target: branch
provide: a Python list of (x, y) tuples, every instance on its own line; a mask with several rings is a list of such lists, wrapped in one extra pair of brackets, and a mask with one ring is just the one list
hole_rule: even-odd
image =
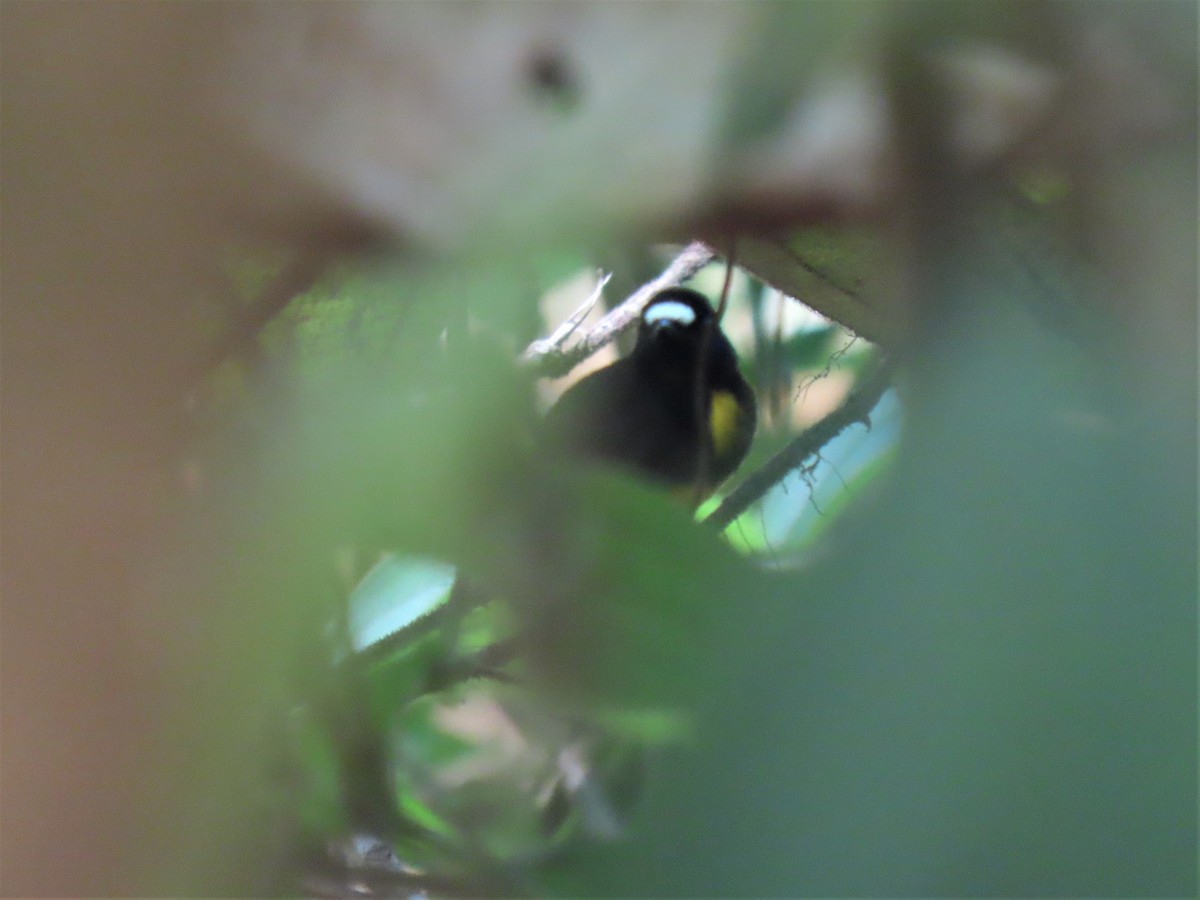
[(599, 301), (605, 287), (613, 276), (609, 273), (601, 276), (591, 295), (548, 337), (532, 341), (522, 355), (522, 359), (530, 360), (558, 352)]
[[(897, 311), (894, 304), (888, 306), (880, 305), (839, 281), (827, 272), (811, 263), (784, 242), (772, 239), (742, 240), (739, 245), (739, 263), (741, 268), (785, 295), (796, 299), (830, 319), (872, 342), (886, 346), (894, 343), (899, 329)], [(811, 289), (812, 278), (831, 290), (814, 293)]]
[(613, 340), (623, 331), (635, 323), (647, 302), (660, 291), (681, 284), (714, 259), (714, 252), (703, 243), (695, 242), (686, 247), (658, 277), (640, 287), (618, 306), (611, 310), (594, 326), (584, 333), (580, 340), (568, 349), (563, 347), (572, 329), (559, 329), (552, 338), (532, 342), (521, 356), (522, 361), (543, 377), (560, 377), (571, 371), (576, 365)]
[(891, 364), (883, 361), (867, 372), (840, 406), (803, 432), (739, 485), (705, 520), (705, 524), (721, 529), (726, 527), (790, 473), (800, 467), (809, 457), (818, 452), (835, 437), (852, 424), (859, 422), (869, 425), (869, 414), (889, 386), (891, 378)]

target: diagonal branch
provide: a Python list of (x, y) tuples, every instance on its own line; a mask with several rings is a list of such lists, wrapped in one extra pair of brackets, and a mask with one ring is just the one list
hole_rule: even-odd
[(529, 345), (522, 355), (522, 359), (532, 359), (559, 351), (562, 347), (600, 300), (604, 288), (611, 279), (611, 272), (602, 275), (591, 295), (547, 338), (534, 340)]
[(739, 485), (705, 520), (705, 524), (721, 529), (726, 527), (777, 484), (848, 427), (857, 422), (869, 423), (869, 414), (890, 385), (892, 365), (885, 360), (867, 372), (840, 406), (803, 432)]
[(624, 301), (608, 313), (594, 326), (584, 333), (580, 340), (569, 348), (563, 348), (570, 331), (557, 341), (535, 341), (522, 353), (521, 360), (542, 377), (561, 377), (589, 356), (613, 340), (624, 330), (634, 324), (647, 302), (660, 291), (681, 284), (714, 259), (714, 252), (703, 243), (695, 242), (686, 247), (658, 277), (639, 288)]

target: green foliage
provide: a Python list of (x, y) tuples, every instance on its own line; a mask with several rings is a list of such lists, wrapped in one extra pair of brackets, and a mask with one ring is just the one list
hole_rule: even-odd
[[(853, 468), (832, 444), (804, 479), (788, 480), (718, 536), (668, 497), (610, 472), (576, 471), (540, 456), (530, 379), (514, 364), (522, 301), (510, 295), (484, 323), (473, 316), (485, 293), (450, 285), (345, 274), (297, 302), (265, 338), (266, 357), (288, 363), (286, 389), (262, 407), (262, 467), (223, 501), (244, 530), (242, 555), (225, 580), (227, 603), (256, 605), (262, 619), (217, 671), (248, 683), (268, 655), (291, 642), (312, 647), (300, 676), (286, 665), (260, 703), (283, 736), (290, 776), (265, 801), (311, 848), (365, 829), (409, 867), (473, 890), (581, 895), (872, 894), (1137, 890), (1178, 886), (1194, 828), (1177, 787), (1194, 787), (1194, 685), (1178, 678), (1194, 626), (1194, 529), (1174, 472), (1137, 467), (1142, 441), (1154, 437), (1172, 461), (1189, 440), (1148, 416), (1139, 431), (1121, 426), (1121, 404), (1098, 389), (1113, 370), (1033, 314), (1024, 288), (980, 293), (958, 308), (957, 339), (911, 369), (918, 400), (906, 414), (904, 442), (885, 413), (847, 440), (877, 442)], [(336, 575), (339, 547), (361, 560), (437, 559), (458, 569), (451, 597), (362, 653), (352, 653), (345, 606), (356, 579)], [(786, 336), (771, 349), (780, 372), (859, 372), (865, 356), (836, 327), (819, 323)], [(832, 272), (872, 252), (816, 231), (803, 235), (805, 249)], [(750, 317), (762, 286), (736, 278), (728, 315)], [(781, 417), (746, 464), (751, 469), (794, 436)], [(740, 345), (749, 371), (770, 345), (751, 327)]]
[[(705, 601), (721, 583), (732, 588), (757, 575), (670, 499), (611, 475), (568, 472), (537, 457), (528, 382), (514, 369), (512, 347), (483, 335), (439, 332), (434, 306), (381, 304), (387, 287), (366, 288), (360, 275), (345, 274), (323, 283), (289, 309), (264, 338), (264, 352), (289, 366), (289, 427), (264, 430), (266, 507), (286, 514), (265, 538), (297, 555), (286, 559), (265, 553), (261, 539), (246, 542), (244, 564), (232, 573), (235, 596), (282, 591), (311, 621), (345, 622), (335, 581), (312, 577), (333, 564), (335, 547), (353, 546), (356, 558), (371, 558), (381, 550), (452, 561), (469, 581), (487, 586), (485, 593), (422, 618), (361, 656), (345, 654), (351, 638), (336, 628), (306, 679), (318, 685), (293, 713), (291, 789), (304, 832), (317, 842), (364, 826), (391, 843), (405, 861), (444, 871), (541, 855), (572, 834), (617, 829), (620, 784), (645, 749), (692, 739), (691, 715), (705, 653), (730, 624)], [(446, 711), (473, 702), (522, 720), (523, 755), (485, 778), (449, 788), (442, 781), (458, 765), (495, 766), (495, 735), (466, 737), (445, 726)], [(582, 740), (586, 785), (564, 789), (555, 758), (563, 747)], [(523, 686), (499, 698), (482, 677), (519, 677)], [(692, 560), (685, 580), (663, 560)], [(242, 511), (246, 496), (230, 496), (231, 507)]]
[(287, 740), (294, 753), (294, 769), (290, 774), (286, 797), (275, 798), (278, 804), (289, 803), (289, 809), (294, 809), (306, 834), (320, 838), (343, 832), (351, 826), (345, 805), (344, 783), (334, 734), (316, 723), (307, 709), (300, 708), (292, 711), (288, 718)]
[(629, 842), (586, 852), (552, 874), (550, 891), (560, 895), (789, 895), (797, 892), (859, 895), (974, 892), (1136, 893), (1152, 884), (1183, 894), (1194, 876), (1195, 684), (1189, 673), (1195, 624), (1193, 496), (1166, 500), (1161, 473), (1131, 476), (1125, 464), (1146, 435), (1126, 432), (1104, 438), (1071, 424), (1075, 415), (1097, 409), (1074, 356), (1059, 353), (1018, 306), (992, 295), (988, 329), (965, 332), (926, 405), (917, 407), (883, 495), (849, 527), (836, 527), (826, 546), (837, 547), (798, 576), (746, 583), (734, 596), (739, 614), (698, 676), (697, 740), (676, 750), (649, 789)]

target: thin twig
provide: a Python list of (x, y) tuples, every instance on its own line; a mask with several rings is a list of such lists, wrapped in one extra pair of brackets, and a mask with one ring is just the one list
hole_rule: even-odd
[(533, 359), (559, 350), (596, 305), (603, 294), (603, 289), (611, 279), (611, 272), (602, 276), (591, 294), (549, 337), (532, 341), (522, 355), (522, 359)]
[(690, 278), (714, 258), (713, 250), (701, 243), (695, 242), (686, 247), (658, 277), (639, 288), (624, 301), (608, 313), (569, 348), (563, 348), (567, 335), (557, 342), (535, 341), (522, 353), (522, 360), (543, 377), (560, 377), (568, 373), (576, 365), (613, 340), (623, 331), (634, 324), (651, 298), (664, 289), (678, 285)]
[(869, 414), (889, 386), (891, 378), (891, 364), (885, 361), (878, 364), (864, 375), (851, 393), (838, 408), (807, 429), (741, 483), (705, 520), (706, 524), (722, 530), (789, 474), (803, 465), (806, 459), (818, 452), (835, 437), (855, 422), (869, 423)]

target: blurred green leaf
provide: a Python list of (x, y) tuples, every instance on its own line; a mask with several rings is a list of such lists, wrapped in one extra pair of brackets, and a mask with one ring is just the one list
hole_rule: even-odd
[(435, 716), (441, 703), (452, 702), (453, 697), (432, 695), (408, 706), (396, 720), (396, 738), (398, 751), (408, 764), (409, 768), (435, 769), (460, 759), (472, 752), (473, 746), (470, 741), (450, 733), (436, 723)]
[(346, 796), (341, 762), (331, 734), (315, 723), (306, 709), (295, 709), (288, 718), (288, 736), (289, 744), (295, 755), (297, 770), (289, 780), (287, 800), (294, 804), (296, 812), (308, 835), (323, 839), (345, 831), (350, 825), (345, 806)]
[(499, 641), (515, 636), (518, 624), (512, 610), (508, 604), (498, 601), (494, 601), (477, 606), (468, 611), (459, 624), (457, 651), (464, 655), (476, 654)]
[(399, 810), (401, 814), (418, 826), (436, 835), (446, 838), (452, 838), (456, 836), (454, 827), (440, 816), (427, 804), (418, 799), (411, 791), (401, 791), (399, 795)]
[[(376, 722), (388, 724), (404, 704), (416, 699), (427, 690), (431, 675), (448, 654), (444, 636), (439, 630), (409, 639), (389, 642), (387, 652), (372, 654), (370, 662), (361, 674), (367, 688), (369, 705)], [(348, 660), (347, 665), (361, 665), (355, 660)]]

